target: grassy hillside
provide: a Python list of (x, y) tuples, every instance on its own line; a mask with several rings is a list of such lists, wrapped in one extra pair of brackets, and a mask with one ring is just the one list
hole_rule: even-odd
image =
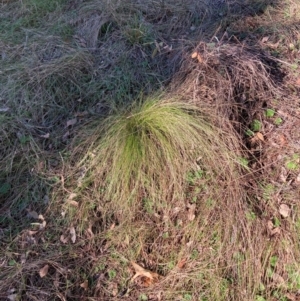
[(300, 74), (300, 4), (296, 0), (274, 1), (253, 0), (221, 1), (184, 1), (50, 0), (2, 0), (0, 7), (0, 300), (119, 300), (186, 301), (190, 300), (293, 301), (299, 299), (300, 282), (299, 249), (300, 214), (298, 201), (300, 189), (299, 116)]

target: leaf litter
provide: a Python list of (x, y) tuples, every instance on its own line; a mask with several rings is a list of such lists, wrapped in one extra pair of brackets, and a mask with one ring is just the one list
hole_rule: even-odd
[(42, 267), (39, 271), (39, 275), (42, 279), (43, 278), (48, 274), (49, 266), (47, 263), (46, 265)]
[(141, 279), (141, 286), (146, 287), (152, 286), (154, 284), (158, 282), (160, 276), (158, 274), (145, 269), (136, 263), (132, 261), (131, 260), (131, 265), (133, 266), (135, 273), (136, 274), (132, 277), (131, 281), (135, 281), (139, 276)]
[(71, 236), (71, 240), (73, 244), (76, 242), (76, 232), (74, 226), (73, 226), (71, 227), (70, 227), (69, 231)]

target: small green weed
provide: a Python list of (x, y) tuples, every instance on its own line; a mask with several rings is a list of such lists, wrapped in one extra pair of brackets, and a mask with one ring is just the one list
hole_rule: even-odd
[(256, 295), (255, 300), (256, 301), (267, 301), (265, 298), (259, 295)]
[(245, 131), (245, 135), (248, 137), (250, 137), (254, 136), (254, 132), (252, 130), (248, 129)]
[(273, 109), (266, 109), (265, 114), (266, 117), (269, 118), (270, 118), (274, 117), (275, 113), (275, 110)]
[(276, 217), (273, 219), (273, 223), (275, 227), (279, 227), (281, 225), (281, 221)]
[(298, 154), (294, 154), (292, 157), (292, 158), (286, 160), (286, 161), (285, 165), (288, 170), (293, 171), (298, 170), (299, 168), (299, 156)]
[(270, 200), (270, 199), (274, 194), (276, 189), (274, 185), (270, 184), (265, 184), (267, 185), (262, 185), (263, 193), (263, 197), (266, 201)]
[(254, 132), (258, 132), (262, 129), (262, 125), (260, 121), (256, 119), (255, 118), (251, 124), (251, 130)]
[(282, 124), (283, 123), (283, 119), (279, 117), (277, 117), (276, 119), (275, 117), (274, 123), (277, 127), (278, 126)]
[(152, 43), (154, 42), (154, 38), (151, 36), (151, 32), (150, 27), (146, 25), (146, 23), (141, 21), (138, 17), (134, 17), (130, 23), (126, 27), (125, 25), (124, 33), (126, 40), (132, 45), (143, 45), (147, 44)]
[(278, 257), (276, 256), (271, 256), (270, 259), (270, 266), (274, 269), (276, 266), (278, 261)]
[(113, 270), (108, 270), (108, 274), (109, 280), (113, 280), (117, 275), (117, 272), (116, 271), (112, 269)]
[(238, 160), (239, 164), (244, 168), (248, 170), (249, 170), (249, 161), (248, 159), (243, 157), (239, 157)]
[(203, 178), (205, 174), (203, 170), (195, 170), (197, 171), (188, 172), (187, 179), (187, 181), (191, 184), (195, 184), (197, 181), (198, 180)]
[(144, 294), (140, 294), (139, 299), (141, 301), (147, 301), (148, 300), (148, 296), (147, 295), (143, 293)]
[(289, 289), (294, 290), (299, 290), (300, 288), (300, 275), (299, 268), (296, 267), (298, 266), (289, 266), (291, 267), (287, 267), (288, 277), (288, 285)]
[(148, 212), (147, 213), (151, 214), (154, 213), (154, 206), (153, 202), (149, 199), (147, 198), (145, 198), (142, 200), (144, 209)]
[(254, 221), (256, 218), (256, 214), (252, 211), (247, 211), (246, 214), (246, 218), (250, 221)]
[(191, 294), (189, 293), (185, 293), (183, 296), (183, 300), (185, 301), (189, 301), (193, 300), (193, 298)]

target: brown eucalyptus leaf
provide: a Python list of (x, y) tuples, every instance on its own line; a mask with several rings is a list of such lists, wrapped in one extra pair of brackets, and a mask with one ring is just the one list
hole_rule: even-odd
[(10, 294), (12, 295), (8, 295), (7, 298), (9, 301), (17, 301), (18, 299), (17, 300), (18, 296), (17, 294)]
[(135, 271), (135, 275), (132, 277), (131, 281), (135, 280), (138, 277), (142, 277), (142, 286), (148, 287), (149, 286), (157, 282), (159, 277), (159, 275), (158, 274), (145, 269), (136, 263), (132, 261), (131, 262), (131, 263)]
[(39, 274), (41, 278), (45, 277), (48, 273), (49, 267), (49, 265), (47, 264), (42, 268), (40, 269)]
[(89, 289), (88, 288), (88, 280), (85, 280), (84, 282), (80, 284), (80, 287), (84, 289), (85, 290)]
[(70, 232), (72, 244), (73, 243), (77, 242), (76, 241), (76, 232), (74, 227), (72, 227), (74, 226), (70, 227)]
[(282, 217), (287, 218), (290, 214), (291, 210), (289, 206), (286, 204), (281, 204), (279, 208), (279, 213), (280, 213)]
[(75, 125), (77, 122), (77, 118), (73, 118), (73, 119), (68, 120), (66, 124), (67, 127)]
[(43, 135), (40, 135), (41, 139), (42, 138), (48, 139), (50, 137), (50, 133), (47, 133)]
[(67, 237), (63, 235), (60, 236), (60, 241), (64, 244), (66, 244), (68, 241), (68, 237)]

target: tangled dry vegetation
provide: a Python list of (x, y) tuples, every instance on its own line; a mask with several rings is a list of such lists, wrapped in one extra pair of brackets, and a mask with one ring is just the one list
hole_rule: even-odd
[[(0, 3), (0, 49), (1, 55), (0, 88), (0, 300), (179, 300), (220, 300), (279, 301), (298, 300), (300, 287), (299, 259), (299, 158), (296, 134), (288, 139), (281, 133), (298, 124), (296, 119), (299, 91), (299, 44), (292, 39), (299, 34), (299, 5), (292, 0), (280, 5), (266, 1), (125, 1), (109, 0), (73, 1), (13, 0)], [(274, 29), (274, 20), (280, 20)], [(288, 35), (283, 42), (282, 33)]]

